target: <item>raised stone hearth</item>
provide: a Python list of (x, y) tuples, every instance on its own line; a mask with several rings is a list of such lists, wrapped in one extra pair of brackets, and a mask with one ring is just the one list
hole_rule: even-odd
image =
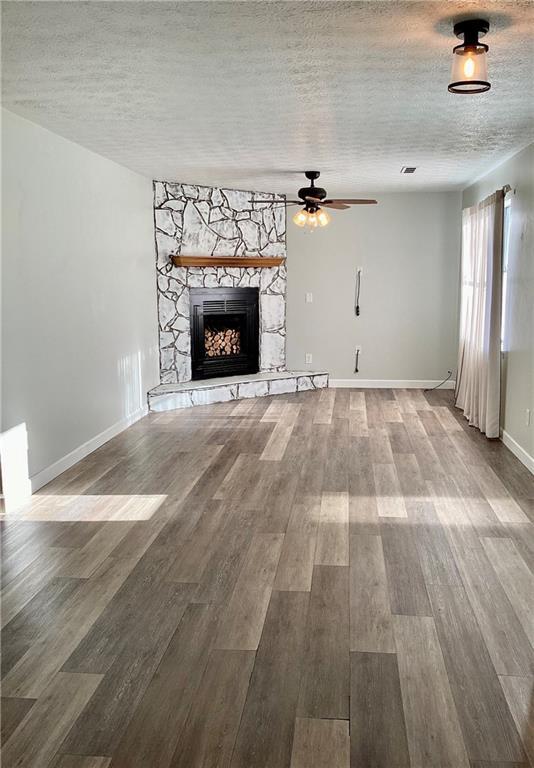
[(297, 392), (328, 387), (328, 372), (267, 372), (236, 377), (229, 377), (184, 383), (159, 385), (148, 393), (149, 410), (159, 412), (248, 398)]
[[(172, 255), (248, 257), (286, 257), (285, 232), (286, 228), (284, 198), (279, 195), (249, 192), (157, 181), (154, 185), (154, 208), (158, 297), (160, 364), (160, 381), (164, 385), (191, 381), (190, 288), (241, 287), (259, 288), (259, 371), (285, 371), (286, 310), (285, 306), (286, 268), (284, 264), (274, 267), (175, 267), (170, 259)], [(250, 202), (261, 195), (262, 200), (268, 197), (274, 202), (254, 204)]]

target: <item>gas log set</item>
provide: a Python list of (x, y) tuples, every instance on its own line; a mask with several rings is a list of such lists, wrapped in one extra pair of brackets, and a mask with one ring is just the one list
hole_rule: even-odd
[(240, 354), (240, 333), (239, 329), (232, 328), (222, 329), (216, 329), (208, 326), (204, 331), (205, 353), (208, 357), (214, 357), (237, 354)]

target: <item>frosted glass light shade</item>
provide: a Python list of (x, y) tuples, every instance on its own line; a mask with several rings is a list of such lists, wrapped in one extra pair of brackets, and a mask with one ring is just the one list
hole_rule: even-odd
[(484, 92), (489, 90), (491, 86), (488, 80), (487, 61), (487, 46), (480, 44), (475, 45), (460, 45), (455, 47), (453, 51), (453, 60), (451, 78), (448, 90), (453, 93), (463, 93), (472, 94)]
[(324, 209), (320, 209), (317, 213), (317, 217), (318, 225), (322, 227), (327, 226), (329, 223), (331, 219), (330, 215)]
[(304, 227), (307, 223), (308, 215), (307, 211), (301, 208), (293, 217), (293, 223), (300, 227)]
[(321, 208), (320, 208), (315, 211), (308, 211), (304, 209), (299, 210), (293, 217), (293, 221), (297, 226), (302, 227), (306, 226), (312, 229), (326, 226), (330, 223), (331, 218), (327, 211)]

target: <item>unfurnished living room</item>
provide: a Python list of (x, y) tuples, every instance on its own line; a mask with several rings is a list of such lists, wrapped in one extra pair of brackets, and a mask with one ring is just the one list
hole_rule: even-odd
[(4, 768), (534, 768), (534, 0), (434, 0), (60, 1), (2, 1), (2, 178), (0, 516), (2, 531), (1, 632), (1, 763)]

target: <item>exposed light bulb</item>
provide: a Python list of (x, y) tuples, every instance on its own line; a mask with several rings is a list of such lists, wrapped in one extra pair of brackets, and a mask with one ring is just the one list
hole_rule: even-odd
[(475, 62), (472, 56), (468, 56), (464, 64), (463, 70), (464, 76), (468, 78), (472, 78), (474, 74), (475, 70)]
[(304, 227), (308, 220), (308, 214), (306, 210), (302, 209), (293, 216), (293, 221), (296, 225), (300, 227)]

